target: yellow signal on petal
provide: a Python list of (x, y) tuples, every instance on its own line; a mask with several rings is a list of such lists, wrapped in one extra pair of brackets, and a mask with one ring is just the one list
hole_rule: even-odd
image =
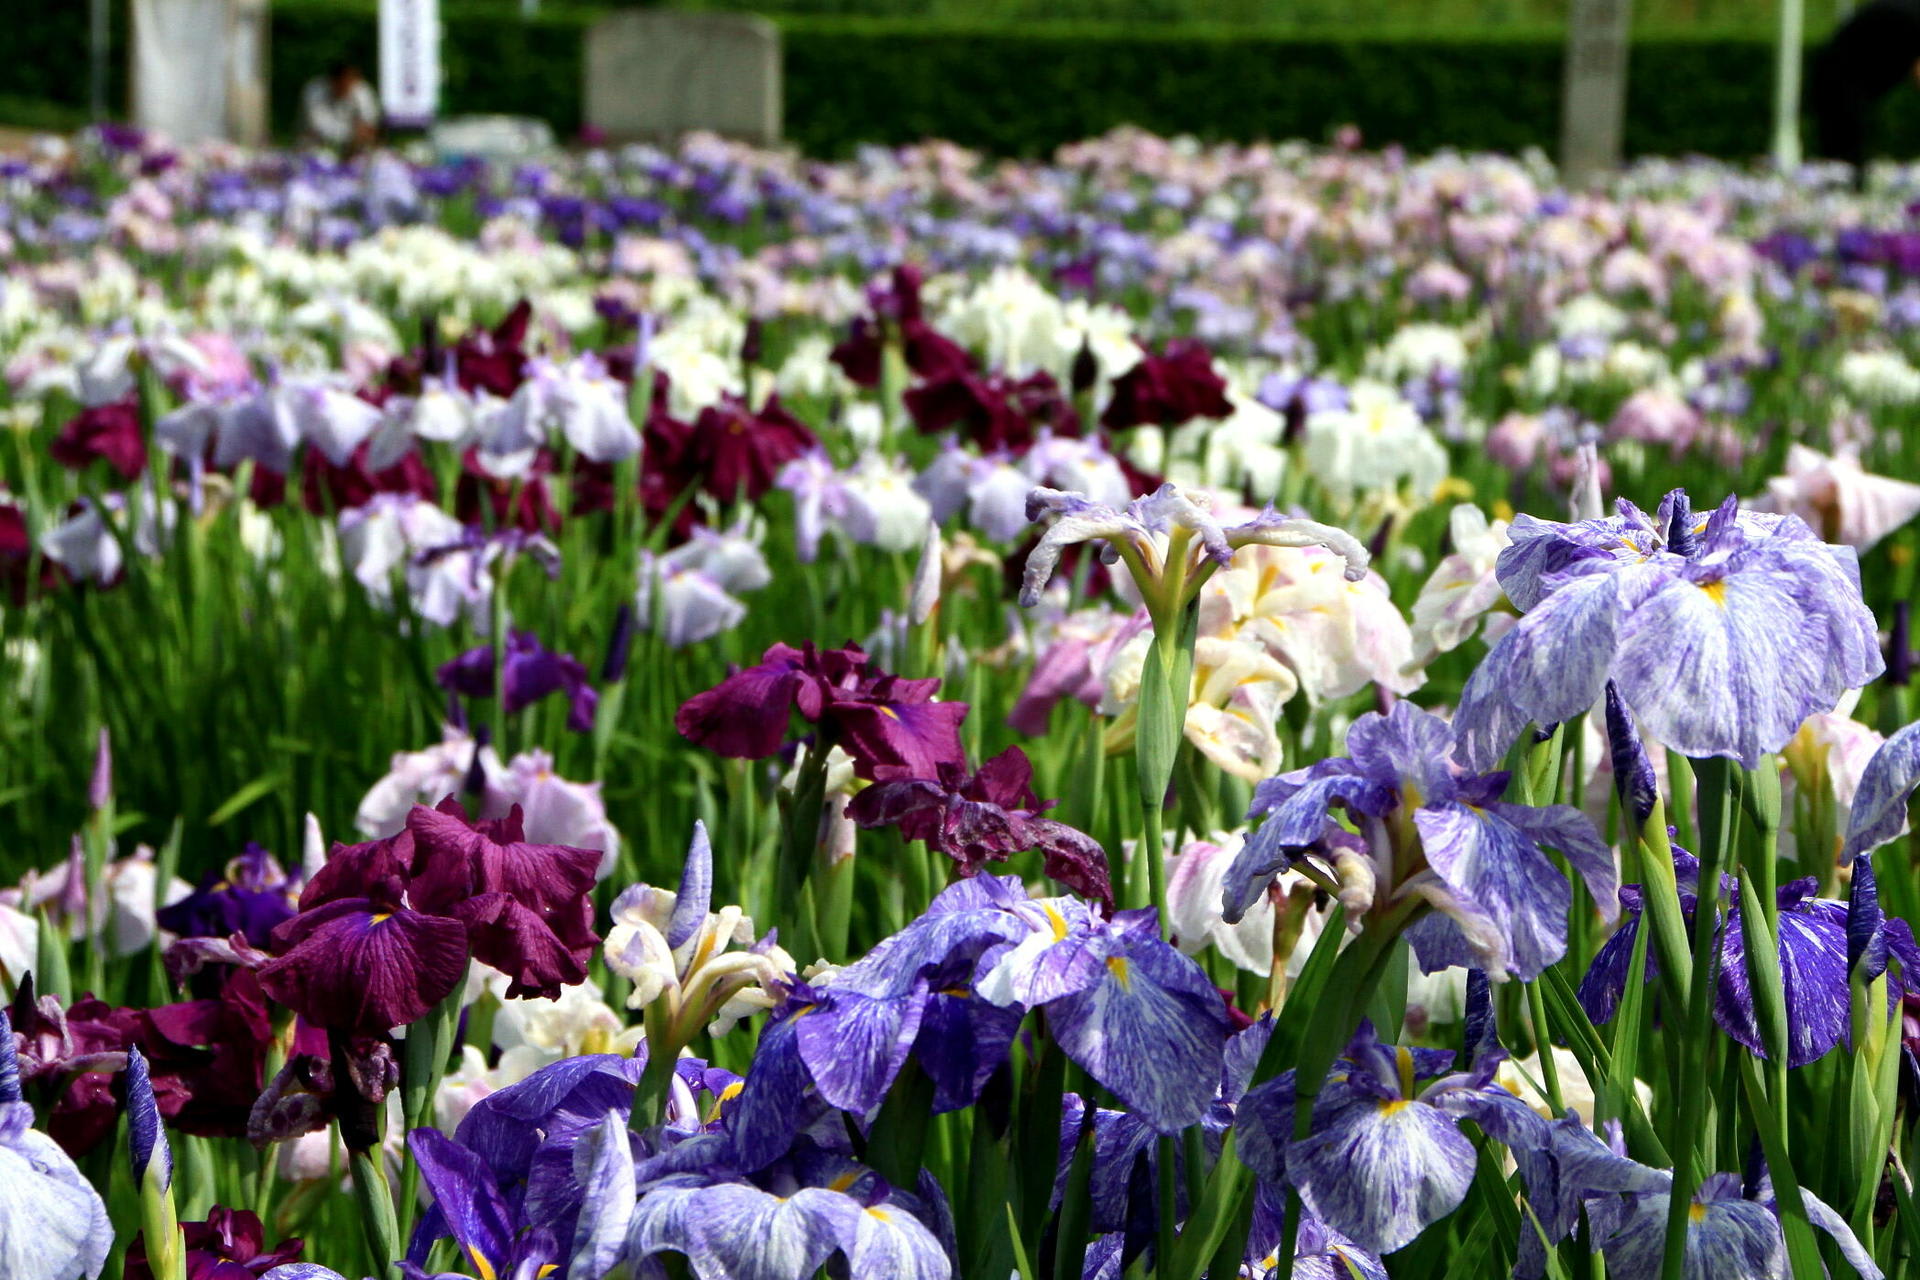
[(487, 1257), (476, 1247), (469, 1246), (469, 1254), (480, 1280), (498, 1280), (495, 1269)]
[(1727, 592), (1727, 585), (1724, 579), (1717, 579), (1712, 581), (1699, 584), (1700, 588), (1714, 604), (1724, 609), (1726, 607), (1725, 600)]
[(1129, 964), (1126, 958), (1118, 956), (1109, 956), (1105, 962), (1107, 967), (1121, 986), (1123, 991), (1130, 991), (1131, 984)]

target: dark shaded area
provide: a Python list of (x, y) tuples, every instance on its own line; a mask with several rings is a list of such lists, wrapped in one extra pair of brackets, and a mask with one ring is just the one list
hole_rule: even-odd
[[(1338, 124), (1358, 123), (1369, 144), (1504, 150), (1558, 146), (1561, 42), (1557, 36), (1419, 36), (1309, 37), (1217, 28), (1133, 28), (1106, 26), (978, 27), (866, 18), (784, 18), (787, 130), (809, 154), (844, 155), (863, 142), (900, 143), (938, 136), (1000, 154), (1031, 156), (1127, 122), (1162, 133), (1189, 132), (1209, 140), (1324, 139)], [(1765, 36), (1641, 37), (1632, 52), (1626, 142), (1629, 153), (1753, 157), (1767, 149), (1773, 49)], [(502, 112), (545, 117), (565, 139), (581, 126), (581, 42), (594, 14), (549, 12), (529, 21), (510, 11), (454, 12), (445, 15), (444, 100), (447, 113)], [(378, 65), (373, 5), (281, 0), (274, 7), (271, 47), (273, 118), (277, 134), (292, 136), (304, 81), (336, 59)], [(15, 25), (19, 55), (7, 97), (84, 111), (87, 96), (85, 4), (39, 8)], [(1920, 155), (1920, 94), (1901, 88), (1880, 103), (1869, 124), (1871, 154)], [(114, 101), (125, 102), (124, 30), (114, 69)]]

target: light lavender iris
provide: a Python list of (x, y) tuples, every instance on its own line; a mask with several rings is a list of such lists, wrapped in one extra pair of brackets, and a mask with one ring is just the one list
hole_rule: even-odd
[(1528, 721), (1548, 725), (1574, 719), (1596, 704), (1610, 678), (1644, 730), (1666, 746), (1692, 757), (1727, 756), (1753, 768), (1761, 754), (1781, 749), (1808, 716), (1831, 710), (1843, 693), (1876, 678), (1883, 669), (1873, 614), (1862, 601), (1856, 555), (1850, 548), (1828, 545), (1798, 518), (1741, 511), (1731, 496), (1703, 520), (1695, 517), (1684, 491), (1674, 489), (1651, 516), (1622, 499), (1613, 517), (1567, 524), (1520, 516), (1496, 567), (1500, 585), (1524, 615), (1469, 679), (1456, 716), (1466, 764), (1482, 770), (1496, 764)]
[[(1445, 721), (1402, 700), (1388, 714), (1365, 714), (1348, 730), (1348, 753), (1260, 783), (1248, 816), (1267, 820), (1248, 837), (1225, 877), (1224, 916), (1237, 922), (1275, 875), (1305, 857), (1331, 862), (1330, 873), (1347, 885), (1372, 880), (1368, 893), (1375, 909), (1390, 909), (1410, 895), (1424, 896), (1435, 912), (1414, 923), (1407, 934), (1427, 971), (1459, 965), (1530, 979), (1564, 955), (1571, 888), (1541, 849), (1556, 847), (1587, 883), (1600, 910), (1610, 920), (1617, 911), (1618, 876), (1611, 851), (1586, 817), (1568, 805), (1535, 807), (1502, 802), (1508, 775), (1476, 773), (1460, 765), (1454, 732)], [(1358, 838), (1330, 820), (1335, 807), (1344, 809), (1361, 831)], [(1355, 862), (1349, 848), (1359, 842), (1365, 859)]]

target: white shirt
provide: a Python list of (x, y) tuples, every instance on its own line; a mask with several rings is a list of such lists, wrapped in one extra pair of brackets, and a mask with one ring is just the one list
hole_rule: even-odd
[(360, 81), (342, 98), (335, 97), (328, 79), (322, 75), (309, 81), (303, 91), (303, 114), (305, 133), (323, 143), (333, 146), (348, 146), (354, 141), (357, 128), (363, 124), (377, 127), (380, 121), (380, 111), (376, 95), (366, 82)]

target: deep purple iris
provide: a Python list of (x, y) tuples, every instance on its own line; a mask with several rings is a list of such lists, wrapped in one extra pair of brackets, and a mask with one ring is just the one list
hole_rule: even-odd
[(434, 810), (416, 805), (396, 836), (355, 846), (338, 845), (302, 895), (301, 912), (273, 932), (274, 959), (260, 970), (260, 982), (274, 999), (328, 1030), (377, 1034), (419, 1019), (464, 980), (469, 956), (499, 969), (510, 977), (509, 996), (557, 997), (563, 987), (584, 981), (587, 961), (598, 940), (591, 927), (590, 893), (601, 856), (597, 851), (526, 842), (519, 805), (503, 819), (474, 823), (451, 797)]
[(963, 765), (942, 760), (937, 779), (900, 776), (897, 770), (882, 770), (887, 775), (852, 799), (847, 812), (862, 827), (896, 826), (905, 839), (923, 841), (954, 860), (962, 877), (975, 875), (987, 864), (1027, 850), (1041, 851), (1047, 877), (1111, 908), (1113, 902), (1105, 850), (1089, 836), (1059, 821), (1039, 816), (1055, 802), (1040, 802), (1031, 788), (1032, 763), (1017, 745), (986, 761), (976, 773), (968, 774)]
[(787, 738), (791, 710), (819, 726), (825, 739), (853, 756), (857, 775), (874, 780), (880, 768), (897, 769), (896, 777), (940, 778), (942, 763), (963, 768), (964, 759), (957, 728), (969, 710), (966, 703), (933, 701), (938, 679), (910, 680), (876, 670), (858, 645), (819, 651), (810, 643), (799, 649), (779, 643), (766, 650), (761, 663), (736, 673), (682, 705), (675, 717), (677, 731), (694, 743), (733, 758), (763, 758), (775, 754)]
[(223, 868), (210, 870), (193, 893), (156, 913), (159, 926), (183, 938), (227, 938), (240, 933), (252, 947), (265, 949), (273, 929), (296, 913), (300, 885), (298, 879), (288, 877), (272, 854), (257, 843), (251, 842)]
[[(504, 659), (501, 663), (505, 691), (504, 712), (511, 716), (555, 692), (564, 692), (569, 702), (568, 728), (579, 733), (591, 731), (599, 699), (583, 664), (571, 655), (547, 650), (531, 631), (511, 630)], [(476, 699), (494, 696), (496, 655), (493, 645), (482, 645), (466, 651), (439, 667), (435, 679), (442, 688)]]
[[(264, 1227), (254, 1212), (235, 1210), (214, 1206), (205, 1221), (181, 1223), (184, 1236), (186, 1280), (252, 1280), (281, 1265), (299, 1260), (303, 1251), (303, 1241), (294, 1237), (271, 1249), (266, 1248)], [(128, 1248), (124, 1274), (125, 1280), (153, 1280), (143, 1238), (137, 1237)]]

